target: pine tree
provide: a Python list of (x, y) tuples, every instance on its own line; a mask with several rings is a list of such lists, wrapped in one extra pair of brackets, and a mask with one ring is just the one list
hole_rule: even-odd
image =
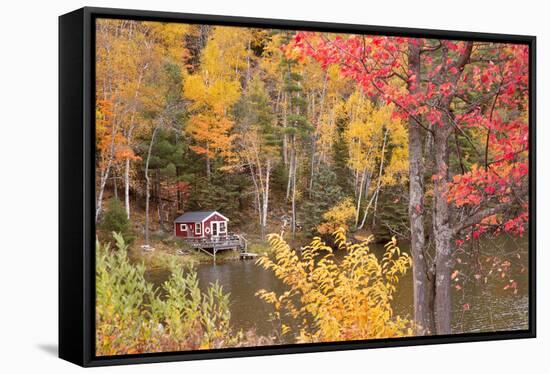
[(121, 234), (126, 243), (131, 243), (135, 238), (135, 236), (129, 220), (127, 217), (125, 209), (120, 200), (113, 198), (108, 201), (107, 210), (99, 226), (100, 229), (108, 233), (108, 237), (111, 237), (110, 233), (115, 232)]
[[(312, 128), (307, 119), (306, 112), (307, 101), (303, 98), (302, 75), (298, 69), (298, 61), (284, 56), (281, 61), (281, 68), (283, 72), (284, 92), (286, 97), (287, 113), (284, 123), (285, 144), (288, 144), (288, 158), (289, 162), (288, 171), (287, 191), (286, 196), (291, 203), (291, 225), (293, 237), (295, 236), (296, 228), (296, 209), (298, 162), (300, 155), (299, 151), (301, 143), (305, 141), (312, 130)], [(284, 36), (290, 38), (288, 33)], [(284, 148), (283, 152), (287, 152)]]
[(251, 81), (245, 94), (237, 104), (235, 108), (235, 117), (239, 119), (236, 130), (239, 134), (239, 163), (244, 163), (249, 171), (253, 184), (255, 195), (255, 204), (258, 215), (262, 239), (266, 233), (271, 181), (272, 171), (279, 161), (279, 130), (274, 126), (275, 120), (269, 97), (265, 87), (258, 74)]
[(316, 175), (312, 185), (312, 189), (310, 193), (311, 198), (306, 201), (303, 208), (304, 214), (304, 228), (308, 233), (315, 234), (317, 230), (317, 226), (321, 223), (323, 214), (329, 210), (344, 197), (344, 193), (338, 183), (337, 176), (330, 168), (322, 168)]

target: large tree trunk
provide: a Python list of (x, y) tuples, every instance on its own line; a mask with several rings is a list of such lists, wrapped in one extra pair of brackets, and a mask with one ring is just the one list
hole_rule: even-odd
[[(435, 333), (432, 302), (433, 288), (429, 284), (427, 262), (425, 256), (424, 204), (423, 167), (422, 136), (422, 129), (412, 116), (409, 121), (409, 215), (411, 234), (411, 251), (413, 262), (414, 319), (417, 326), (417, 334), (427, 335)], [(420, 44), (411, 42), (409, 46), (409, 69), (420, 81)], [(408, 91), (412, 94), (417, 92), (417, 84), (409, 84)]]
[(436, 171), (437, 173), (434, 178), (434, 211), (433, 224), (434, 240), (436, 252), (435, 257), (435, 304), (436, 328), (437, 334), (451, 334), (451, 292), (452, 244), (451, 240), (452, 236), (452, 232), (450, 218), (450, 208), (446, 196), (448, 180), (448, 162), (449, 158), (448, 133), (447, 129), (442, 128), (435, 132), (434, 149)]
[[(439, 104), (442, 110), (443, 125), (434, 126), (434, 136), (433, 153), (435, 161), (434, 192), (434, 209), (433, 226), (435, 250), (435, 289), (434, 304), (436, 320), (436, 334), (451, 334), (451, 328), (452, 307), (451, 286), (452, 254), (453, 246), (452, 239), (453, 235), (451, 207), (446, 198), (447, 186), (449, 182), (449, 138), (454, 129), (451, 108), (452, 95), (444, 98)], [(465, 48), (454, 64), (460, 73), (449, 77), (449, 81), (455, 88), (465, 65), (469, 60), (473, 46), (473, 42), (467, 42)], [(443, 48), (444, 58), (448, 52)]]

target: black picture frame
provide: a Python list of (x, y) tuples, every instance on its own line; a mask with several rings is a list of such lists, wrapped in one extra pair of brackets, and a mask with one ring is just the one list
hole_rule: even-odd
[[(238, 17), (136, 10), (85, 7), (59, 17), (59, 357), (81, 366), (98, 366), (188, 360), (343, 350), (512, 339), (536, 337), (536, 133), (536, 36), (527, 36), (391, 27)], [(95, 18), (109, 18), (207, 24), (349, 33), (484, 41), (525, 44), (529, 46), (530, 92), (529, 123), (530, 128), (529, 175), (530, 202), (529, 209), (529, 329), (520, 331), (460, 334), (344, 342), (221, 349), (180, 352), (172, 352), (100, 357), (95, 357), (95, 313), (94, 309), (95, 291), (95, 228), (94, 224), (95, 148), (94, 128), (95, 86)]]

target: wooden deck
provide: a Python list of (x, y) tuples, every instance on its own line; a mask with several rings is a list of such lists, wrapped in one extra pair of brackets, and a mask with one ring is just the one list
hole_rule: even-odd
[(227, 250), (232, 250), (239, 251), (242, 253), (246, 253), (247, 249), (247, 240), (243, 236), (231, 233), (230, 234), (215, 237), (205, 238), (189, 238), (185, 240), (190, 246), (207, 254), (213, 257), (215, 262), (217, 252)]

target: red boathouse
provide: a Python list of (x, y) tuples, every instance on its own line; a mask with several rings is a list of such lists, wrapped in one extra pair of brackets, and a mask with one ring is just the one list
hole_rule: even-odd
[(197, 211), (195, 212), (188, 212), (178, 217), (174, 222), (174, 232), (175, 236), (189, 239), (214, 238), (228, 235), (228, 225), (229, 219), (216, 211)]

